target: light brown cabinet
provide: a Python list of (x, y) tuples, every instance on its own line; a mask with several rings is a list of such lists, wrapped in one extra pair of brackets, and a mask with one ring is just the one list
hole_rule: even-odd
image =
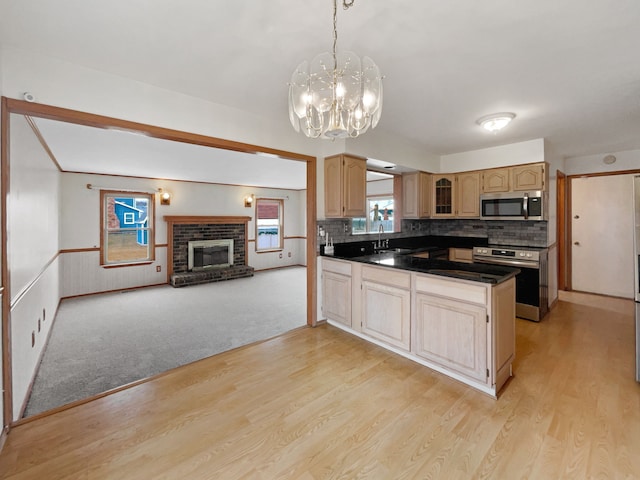
[(506, 167), (504, 168), (498, 168), (487, 170), (482, 173), (482, 193), (489, 193), (510, 192), (510, 169)]
[(476, 218), (480, 216), (480, 174), (477, 172), (469, 172), (467, 173), (461, 173), (456, 175), (457, 202), (455, 205), (456, 217)]
[(331, 324), (375, 343), (465, 383), (494, 397), (511, 375), (511, 366), (515, 356), (515, 277), (496, 285), (462, 280), (323, 257), (323, 312)]
[(325, 158), (324, 162), (325, 204), (325, 217), (330, 218), (362, 217), (366, 216), (366, 159), (343, 154)]
[(467, 218), (476, 218), (480, 216), (479, 195), (480, 197), (480, 176), (479, 172), (468, 172), (457, 174), (445, 174), (433, 175), (433, 206), (432, 217), (437, 218), (450, 218), (454, 217)]
[(448, 260), (465, 263), (473, 263), (473, 249), (469, 248), (449, 248), (449, 253)]
[(546, 174), (546, 167), (545, 163), (539, 163), (516, 166), (491, 169), (482, 172), (482, 193), (493, 193), (519, 191), (538, 190), (545, 190), (547, 185)]
[(406, 173), (402, 175), (402, 200), (403, 218), (428, 218), (431, 214), (431, 194), (432, 182), (430, 174), (423, 172), (415, 172), (413, 173)]
[(459, 300), (446, 298), (419, 292), (416, 296), (416, 317), (415, 354), (480, 382), (487, 382), (489, 375), (487, 364), (487, 312), (485, 306), (466, 303)]
[(325, 317), (335, 321), (351, 328), (352, 322), (352, 293), (351, 263), (337, 261), (325, 258), (323, 258), (322, 279), (322, 311)]
[(409, 272), (364, 266), (362, 270), (362, 295), (361, 299), (362, 305), (361, 310), (362, 320), (361, 331), (370, 336), (387, 344), (409, 351), (410, 347), (410, 317), (411, 294), (410, 290), (411, 276)]
[(545, 171), (544, 164), (533, 164), (531, 165), (527, 165), (511, 167), (511, 183), (513, 191), (544, 190), (545, 186)]
[(433, 175), (433, 208), (432, 217), (455, 217), (455, 209), (454, 205), (455, 199), (455, 174), (440, 174), (436, 175)]

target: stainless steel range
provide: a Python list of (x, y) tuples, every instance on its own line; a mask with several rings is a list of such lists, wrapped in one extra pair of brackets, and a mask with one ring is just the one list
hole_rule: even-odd
[(521, 318), (538, 322), (548, 313), (548, 248), (536, 248), (493, 246), (487, 247), (473, 247), (473, 263), (480, 263), (512, 266), (520, 269), (520, 273), (516, 277), (516, 316)]

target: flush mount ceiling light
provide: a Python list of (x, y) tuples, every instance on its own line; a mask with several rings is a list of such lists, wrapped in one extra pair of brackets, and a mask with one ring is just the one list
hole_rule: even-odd
[[(376, 64), (368, 57), (359, 58), (355, 53), (347, 51), (336, 54), (337, 34), (337, 0), (333, 0), (333, 46), (332, 53), (325, 52), (315, 57), (311, 62), (304, 61), (296, 68), (289, 84), (289, 118), (296, 132), (302, 131), (307, 137), (328, 139), (355, 137), (366, 132), (369, 127), (375, 128), (381, 116), (382, 104), (382, 77)], [(355, 0), (342, 0), (344, 10), (352, 6)]]
[(514, 113), (506, 112), (502, 112), (481, 117), (475, 122), (481, 126), (485, 129), (491, 132), (496, 132), (502, 129), (508, 125), (516, 116)]

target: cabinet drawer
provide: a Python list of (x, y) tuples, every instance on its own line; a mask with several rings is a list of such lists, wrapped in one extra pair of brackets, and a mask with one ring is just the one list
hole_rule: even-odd
[(411, 283), (411, 277), (410, 273), (386, 268), (380, 268), (363, 266), (362, 271), (362, 276), (363, 280), (368, 280), (405, 289), (410, 289)]
[(464, 283), (460, 280), (450, 281), (430, 276), (416, 275), (416, 291), (461, 300), (468, 302), (484, 305), (487, 303), (487, 291), (486, 287), (482, 286)]
[(323, 269), (324, 271), (336, 273), (348, 276), (351, 276), (351, 263), (334, 260), (329, 259), (323, 256)]
[(454, 261), (468, 263), (473, 263), (473, 249), (463, 248), (449, 248), (449, 260)]

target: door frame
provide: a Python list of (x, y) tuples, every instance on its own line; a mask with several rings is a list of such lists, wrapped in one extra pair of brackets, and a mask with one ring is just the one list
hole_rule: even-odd
[(317, 219), (316, 196), (316, 157), (308, 155), (181, 131), (69, 109), (2, 97), (1, 99), (2, 133), (0, 141), (0, 172), (2, 185), (0, 195), (1, 248), (0, 255), (1, 261), (2, 315), (2, 371), (4, 390), (4, 410), (1, 414), (3, 432), (8, 432), (13, 422), (12, 417), (13, 406), (12, 397), (12, 368), (10, 316), (10, 274), (6, 260), (7, 256), (7, 201), (9, 193), (10, 157), (10, 113), (59, 121), (105, 129), (116, 129), (139, 133), (156, 138), (247, 153), (274, 155), (285, 159), (306, 162), (306, 213), (307, 325), (314, 327), (317, 323), (316, 225)]
[[(572, 291), (572, 248), (571, 250), (572, 238), (571, 222), (572, 214), (572, 180), (579, 178), (621, 175), (633, 174), (634, 175), (640, 174), (640, 169), (626, 170), (570, 175), (566, 176), (566, 187), (564, 191), (566, 197), (564, 205), (566, 205), (566, 214), (562, 219), (558, 209), (558, 232), (565, 231), (566, 235), (564, 242), (558, 242), (563, 244), (564, 251), (564, 255), (561, 256), (561, 249), (559, 253), (558, 284), (559, 290)], [(564, 289), (560, 287), (562, 279), (560, 277), (560, 272), (564, 272), (565, 285)], [(560, 190), (558, 190), (558, 202), (560, 202)], [(564, 271), (562, 266), (564, 263)]]

